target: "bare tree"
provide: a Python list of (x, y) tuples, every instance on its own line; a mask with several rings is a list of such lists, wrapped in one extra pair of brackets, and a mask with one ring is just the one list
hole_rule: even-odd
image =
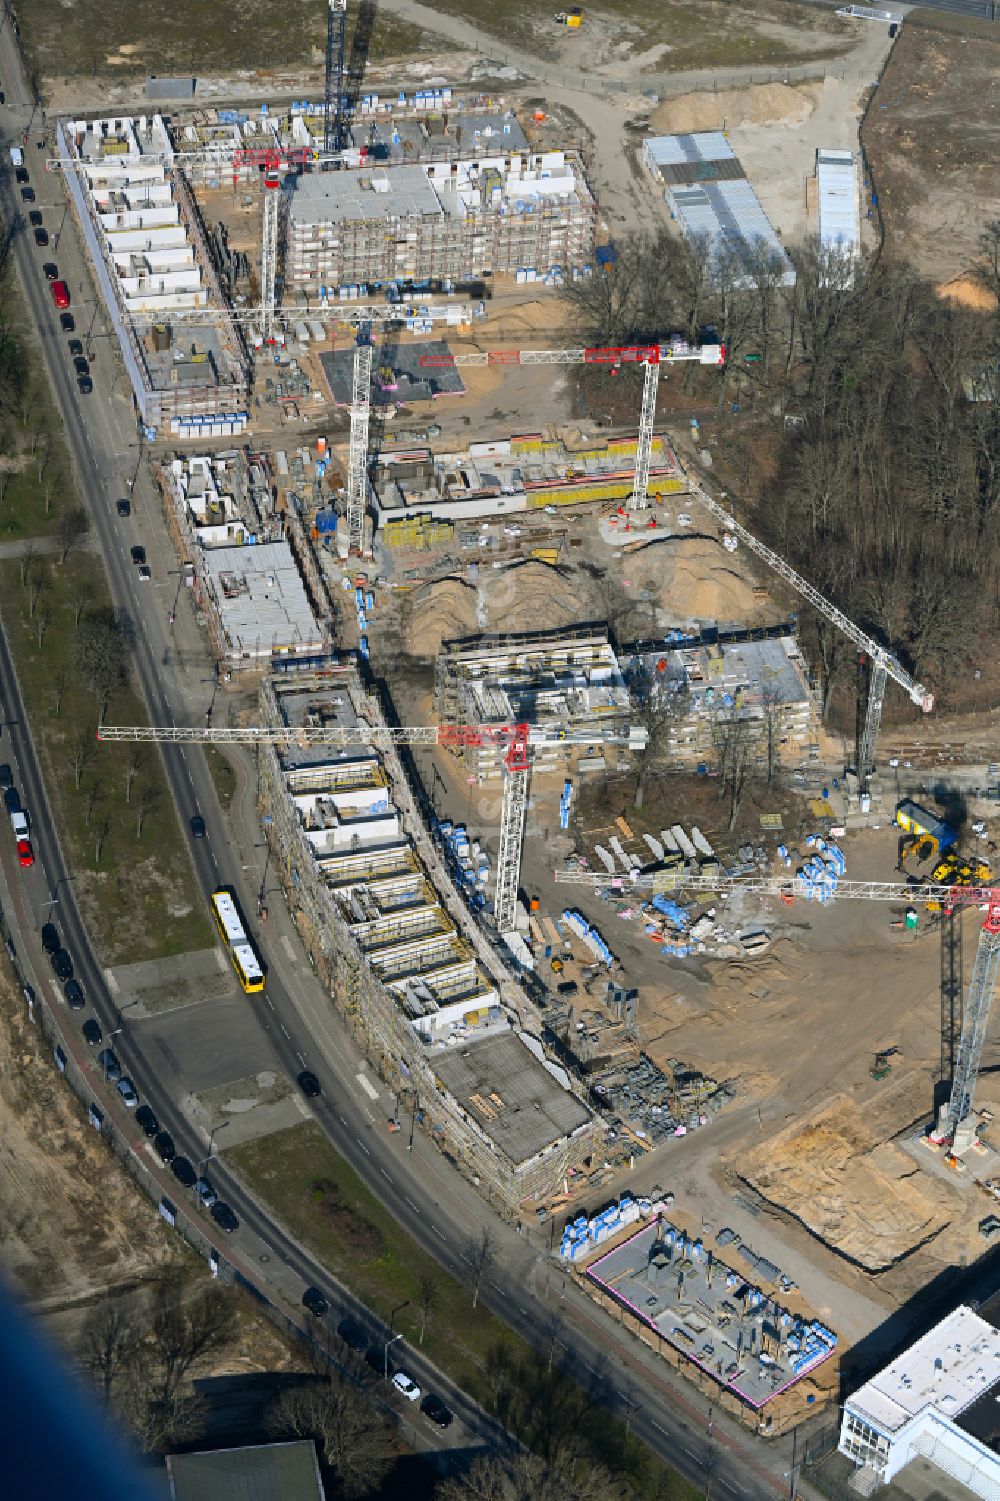
[(427, 1325), (438, 1303), (440, 1290), (437, 1278), (428, 1270), (423, 1270), (420, 1275), (418, 1282), (417, 1304), (420, 1317), (420, 1323), (419, 1344), (423, 1344)]
[(71, 505), (60, 511), (56, 523), (55, 534), (59, 549), (59, 562), (64, 565), (69, 553), (77, 548), (84, 540), (90, 531), (90, 520), (86, 509), (79, 505)]
[(71, 608), (73, 615), (75, 628), (79, 629), (81, 618), (93, 600), (94, 594), (93, 587), (89, 579), (83, 578), (75, 584), (71, 601)]
[(729, 808), (729, 831), (735, 827), (743, 795), (753, 764), (755, 753), (753, 730), (749, 720), (742, 715), (737, 705), (716, 714), (712, 727), (713, 739), (719, 766), (719, 788), (721, 797), (727, 799)]
[(144, 767), (146, 763), (146, 755), (144, 749), (139, 745), (129, 746), (124, 765), (126, 803), (131, 805), (134, 782), (139, 773)]
[(108, 606), (83, 615), (75, 639), (75, 651), (76, 663), (84, 682), (90, 687), (98, 701), (100, 717), (103, 721), (113, 695), (123, 687), (127, 679), (129, 641), (125, 622)]
[(49, 588), (50, 580), (48, 571), (40, 564), (29, 572), (27, 577), (28, 610), (29, 618), (34, 619), (41, 595)]
[(125, 1299), (108, 1297), (89, 1311), (83, 1325), (78, 1344), (78, 1352), (82, 1367), (90, 1373), (106, 1403), (110, 1401), (113, 1387), (131, 1362), (142, 1340), (142, 1328)]
[(95, 778), (83, 789), (84, 821), (85, 827), (89, 828), (98, 806), (102, 801), (104, 793), (104, 785), (100, 778)]
[(33, 569), (38, 553), (35, 541), (29, 540), (19, 554), (18, 561), (20, 583), (22, 587), (26, 587), (28, 576)]
[(105, 814), (101, 816), (95, 828), (95, 864), (100, 865), (105, 843), (112, 827), (111, 818)]
[(474, 1282), (472, 1307), (477, 1307), (482, 1278), (495, 1261), (497, 1252), (497, 1243), (493, 1230), (487, 1226), (483, 1226), (478, 1234), (470, 1235), (466, 1240), (463, 1247), (463, 1257), (469, 1264), (473, 1272)]
[(155, 1368), (151, 1367), (141, 1352), (130, 1364), (126, 1378), (121, 1380), (116, 1387), (114, 1405), (121, 1419), (131, 1431), (142, 1450), (147, 1453), (163, 1454), (199, 1436), (204, 1431), (205, 1405), (200, 1397), (192, 1393), (175, 1392), (166, 1398), (157, 1389)]
[(761, 698), (762, 706), (762, 726), (766, 767), (766, 780), (768, 788), (772, 787), (780, 755), (780, 748), (784, 723), (783, 706), (780, 695), (772, 686), (765, 686), (762, 690)]
[(69, 675), (65, 668), (57, 667), (53, 672), (49, 685), (49, 699), (53, 717), (57, 719), (61, 717), (62, 710), (65, 693), (69, 684)]
[(96, 743), (93, 735), (82, 730), (75, 737), (69, 746), (68, 757), (70, 766), (73, 772), (75, 789), (80, 790), (84, 772), (96, 753)]
[(235, 1337), (236, 1326), (232, 1302), (220, 1288), (211, 1288), (190, 1299), (185, 1299), (180, 1281), (168, 1276), (157, 1286), (149, 1321), (149, 1345), (155, 1359), (158, 1396), (165, 1401), (173, 1400), (195, 1361), (203, 1356), (226, 1347)]
[(45, 635), (51, 620), (51, 611), (43, 605), (37, 608), (35, 616), (36, 642), (39, 649), (42, 647)]
[(685, 679), (672, 677), (642, 668), (630, 679), (629, 687), (632, 698), (632, 711), (635, 724), (645, 731), (645, 744), (633, 754), (637, 768), (634, 803), (637, 810), (642, 807), (649, 773), (668, 753), (676, 727), (689, 711), (690, 697)]
[(270, 1410), (267, 1420), (268, 1430), (276, 1435), (292, 1434), (317, 1440), (322, 1447), (324, 1464), (336, 1477), (339, 1495), (354, 1498), (373, 1493), (379, 1487), (391, 1462), (392, 1450), (391, 1436), (375, 1409), (357, 1389), (344, 1379), (336, 1378), (329, 1381), (317, 1379), (285, 1391)]
[(141, 840), (144, 827), (149, 815), (156, 806), (159, 800), (159, 790), (154, 786), (147, 784), (141, 788), (136, 804), (136, 839)]

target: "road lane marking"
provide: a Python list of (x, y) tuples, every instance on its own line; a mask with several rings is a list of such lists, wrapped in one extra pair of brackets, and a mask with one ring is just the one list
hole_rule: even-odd
[(360, 1137), (356, 1137), (358, 1144), (364, 1152), (366, 1156), (370, 1156), (369, 1150), (362, 1141)]
[(379, 1168), (382, 1175), (391, 1185), (393, 1181), (390, 1176), (384, 1168)]
[(297, 1057), (302, 1064), (305, 1065), (306, 1061), (304, 1057), (301, 1053), (297, 1051), (296, 1054)]
[(363, 1071), (361, 1071), (355, 1077), (370, 1100), (378, 1100), (378, 1091), (373, 1086)]
[(409, 1197), (404, 1195), (405, 1202), (413, 1209), (415, 1213), (420, 1214), (420, 1210)]
[(669, 1437), (667, 1430), (654, 1420), (650, 1419), (650, 1425), (660, 1433)]
[(341, 1122), (344, 1126), (348, 1125), (347, 1119), (341, 1114), (339, 1118)]
[(447, 1243), (447, 1236), (440, 1231), (437, 1226), (432, 1224), (431, 1227), (435, 1234), (437, 1234), (441, 1239)]
[(280, 1028), (283, 1034), (287, 1040), (290, 1040), (290, 1034), (285, 1026), (283, 1022), (279, 1022)]

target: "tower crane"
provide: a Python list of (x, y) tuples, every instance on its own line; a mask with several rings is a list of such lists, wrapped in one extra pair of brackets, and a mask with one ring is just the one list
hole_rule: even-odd
[(469, 725), (447, 724), (387, 728), (362, 722), (349, 727), (292, 728), (288, 727), (207, 727), (99, 726), (99, 741), (157, 742), (179, 744), (223, 744), (257, 746), (263, 744), (298, 747), (367, 745), (373, 747), (440, 746), (454, 750), (495, 746), (504, 750), (500, 832), (494, 912), (495, 927), (503, 937), (515, 929), (521, 857), (527, 809), (531, 750), (537, 747), (558, 745), (579, 746), (616, 744), (639, 750), (645, 743), (644, 727), (565, 728), (514, 723)]
[(641, 510), (648, 506), (648, 481), (660, 367), (683, 361), (695, 361), (702, 364), (720, 366), (726, 363), (726, 346), (720, 343), (691, 346), (684, 341), (662, 344), (532, 350), (493, 350), (454, 355), (450, 354), (421, 356), (420, 365), (432, 367), (467, 366), (609, 365), (615, 371), (626, 365), (641, 365), (644, 370), (643, 393), (637, 442), (633, 489), (629, 502), (630, 509)]
[(346, 0), (328, 0), (324, 105), (324, 151), (330, 155), (341, 152), (345, 146), (346, 124), (344, 116), (344, 73)]
[[(967, 997), (963, 1025), (956, 1054), (949, 1100), (940, 1113), (930, 1139), (934, 1143), (950, 1142), (953, 1155), (975, 1142), (975, 1124), (972, 1112), (986, 1029), (992, 1009), (1000, 963), (1000, 887), (840, 880), (828, 899), (922, 902), (939, 904), (949, 915), (959, 906), (975, 906), (986, 909)], [(675, 888), (726, 893), (737, 889), (791, 900), (797, 895), (809, 900), (810, 894), (805, 877), (757, 876), (734, 878), (678, 874), (671, 878)], [(571, 870), (557, 870), (553, 876), (557, 883), (583, 884), (594, 888), (616, 887), (630, 891), (651, 890), (654, 878), (650, 872), (636, 872), (632, 877)]]

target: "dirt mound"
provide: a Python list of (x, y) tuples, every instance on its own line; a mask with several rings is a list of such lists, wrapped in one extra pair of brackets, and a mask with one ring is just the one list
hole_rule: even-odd
[(483, 571), (477, 586), (452, 577), (434, 583), (414, 593), (409, 599), (404, 634), (406, 652), (415, 657), (435, 658), (443, 640), (493, 629), (519, 631), (537, 628), (542, 623), (553, 629), (588, 616), (589, 592), (575, 572), (571, 574), (544, 564), (531, 561), (499, 570)]
[(753, 622), (762, 611), (754, 598), (753, 587), (743, 575), (739, 555), (728, 554), (717, 541), (709, 538), (693, 537), (652, 544), (630, 557), (627, 572), (631, 588), (644, 591), (677, 622), (689, 620), (721, 621), (742, 620)]
[(972, 311), (993, 312), (997, 306), (997, 298), (970, 276), (961, 276), (950, 281), (938, 284), (934, 290), (940, 298), (954, 302)]
[(682, 133), (723, 129), (748, 125), (762, 125), (778, 123), (797, 124), (808, 118), (815, 109), (815, 85), (792, 86), (778, 82), (737, 89), (687, 94), (661, 104), (651, 115), (650, 122), (654, 129), (667, 133)]

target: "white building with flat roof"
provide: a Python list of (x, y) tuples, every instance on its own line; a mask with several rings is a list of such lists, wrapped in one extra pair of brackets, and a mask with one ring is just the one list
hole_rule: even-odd
[(985, 1501), (1000, 1499), (1000, 1456), (985, 1442), (997, 1433), (996, 1411), (1000, 1381), (1000, 1330), (967, 1306), (960, 1306), (851, 1396), (845, 1404), (838, 1450), (871, 1473), (871, 1486), (888, 1483), (912, 1459), (924, 1458)]
[(816, 152), (816, 174), (818, 194), (818, 225), (820, 246), (824, 252), (841, 254), (852, 260), (859, 255), (861, 247), (857, 162), (852, 151), (821, 149)]

